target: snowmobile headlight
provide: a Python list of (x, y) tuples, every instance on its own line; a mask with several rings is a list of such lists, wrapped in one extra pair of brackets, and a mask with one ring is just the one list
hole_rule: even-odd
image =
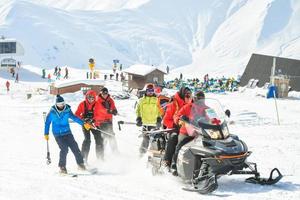
[(210, 139), (221, 139), (222, 138), (219, 130), (207, 129), (204, 130), (208, 133), (207, 134), (212, 138)]

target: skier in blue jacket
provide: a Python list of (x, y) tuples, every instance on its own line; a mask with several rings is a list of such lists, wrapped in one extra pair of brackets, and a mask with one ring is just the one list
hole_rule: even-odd
[(66, 163), (66, 159), (68, 151), (68, 148), (70, 148), (74, 155), (77, 163), (80, 170), (86, 170), (83, 159), (77, 143), (74, 138), (70, 128), (69, 122), (69, 118), (79, 124), (84, 126), (86, 129), (90, 129), (92, 127), (88, 123), (84, 123), (81, 119), (75, 116), (72, 111), (70, 106), (67, 104), (65, 104), (63, 97), (57, 94), (56, 104), (52, 106), (46, 118), (45, 123), (44, 136), (46, 140), (49, 140), (49, 132), (51, 122), (52, 124), (52, 131), (56, 141), (60, 149), (60, 156), (58, 165), (60, 169), (60, 173), (67, 174)]

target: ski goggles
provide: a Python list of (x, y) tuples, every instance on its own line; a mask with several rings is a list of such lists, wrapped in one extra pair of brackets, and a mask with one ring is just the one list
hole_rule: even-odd
[(154, 89), (146, 89), (146, 92), (149, 93), (154, 93)]
[(96, 99), (95, 98), (94, 96), (87, 96), (87, 99), (92, 101)]
[(65, 105), (65, 102), (59, 102), (55, 104), (57, 105), (55, 106), (62, 107)]

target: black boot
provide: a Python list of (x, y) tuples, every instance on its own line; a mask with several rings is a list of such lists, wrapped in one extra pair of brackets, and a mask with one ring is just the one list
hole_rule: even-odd
[(171, 167), (171, 171), (173, 176), (178, 176), (177, 167), (176, 163), (172, 163)]

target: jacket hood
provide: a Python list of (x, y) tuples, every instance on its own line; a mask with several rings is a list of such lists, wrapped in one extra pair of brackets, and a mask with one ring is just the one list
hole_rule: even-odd
[(97, 94), (94, 90), (91, 90), (87, 91), (87, 92), (85, 96), (85, 100), (86, 98), (87, 103), (89, 103), (87, 97), (89, 96), (93, 96), (95, 101), (94, 102), (96, 101)]

